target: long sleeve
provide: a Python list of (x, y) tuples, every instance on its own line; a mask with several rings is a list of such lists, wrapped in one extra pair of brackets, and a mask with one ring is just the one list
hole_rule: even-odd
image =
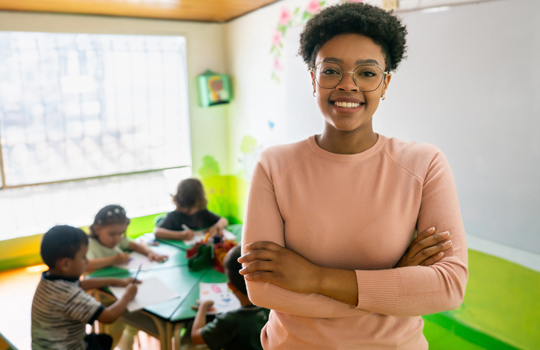
[[(246, 281), (249, 298), (255, 305), (298, 316), (325, 318), (369, 314), (370, 312), (356, 308), (352, 305), (347, 304), (319, 294), (307, 294), (291, 291), (271, 283), (263, 282), (252, 282)], [(284, 230), (284, 223), (278, 207), (273, 185), (260, 162), (256, 164), (249, 191), (246, 212), (242, 236), (242, 245), (257, 241), (270, 241), (285, 247)]]
[(452, 242), (452, 250), (446, 252), (443, 259), (431, 266), (427, 267), (419, 266), (377, 271), (356, 271), (359, 293), (357, 307), (386, 315), (407, 316), (413, 316), (424, 315), (454, 309), (461, 305), (464, 295), (468, 276), (466, 239), (460, 211), (456, 188), (451, 170), (447, 160), (442, 152), (438, 151), (432, 160), (423, 183), (421, 205), (418, 217), (417, 230), (421, 232), (434, 225), (438, 232), (449, 231)]

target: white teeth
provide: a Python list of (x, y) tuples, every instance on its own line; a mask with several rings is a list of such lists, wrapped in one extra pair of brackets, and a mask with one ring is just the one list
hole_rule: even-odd
[(340, 107), (351, 108), (355, 108), (359, 106), (359, 104), (358, 103), (346, 102), (337, 101), (333, 103), (335, 104), (335, 105)]

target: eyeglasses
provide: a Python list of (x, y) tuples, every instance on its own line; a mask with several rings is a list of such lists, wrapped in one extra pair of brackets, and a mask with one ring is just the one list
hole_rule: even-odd
[(315, 67), (311, 69), (314, 73), (315, 78), (319, 86), (326, 89), (332, 89), (339, 85), (342, 80), (345, 73), (349, 73), (353, 74), (353, 79), (357, 87), (364, 92), (369, 92), (377, 90), (384, 78), (389, 73), (383, 71), (382, 67), (376, 64), (363, 64), (358, 66), (352, 71), (345, 71), (339, 64), (332, 62), (324, 62), (324, 61), (317, 64)]

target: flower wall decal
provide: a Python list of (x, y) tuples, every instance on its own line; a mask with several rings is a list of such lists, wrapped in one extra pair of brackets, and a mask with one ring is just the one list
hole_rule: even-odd
[[(281, 54), (284, 47), (283, 43), (283, 39), (286, 35), (287, 29), (291, 27), (302, 26), (317, 13), (327, 4), (327, 0), (310, 0), (305, 9), (301, 12), (301, 7), (297, 7), (292, 11), (287, 7), (283, 7), (281, 11), (277, 26), (272, 37), (272, 44), (270, 52), (274, 57), (271, 79), (279, 83), (280, 81), (279, 74), (284, 68), (281, 62)], [(363, 2), (363, 0), (341, 0), (341, 2)]]

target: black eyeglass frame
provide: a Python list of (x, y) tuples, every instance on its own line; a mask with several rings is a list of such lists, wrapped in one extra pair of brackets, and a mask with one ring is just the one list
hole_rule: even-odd
[[(346, 73), (350, 73), (353, 74), (353, 80), (355, 84), (359, 89), (360, 91), (365, 92), (370, 92), (374, 91), (378, 89), (385, 78), (390, 72), (385, 72), (381, 66), (377, 64), (373, 63), (366, 63), (358, 65), (353, 71), (345, 71), (341, 65), (335, 62), (329, 62), (321, 61), (314, 66), (311, 70), (314, 74), (314, 78), (317, 83), (321, 88), (328, 89), (333, 89), (337, 87), (341, 82)], [(359, 67), (364, 66), (369, 66), (367, 65), (375, 66), (379, 68), (383, 72), (383, 76), (381, 80), (375, 89), (371, 90), (363, 90), (359, 87), (354, 73)], [(335, 64), (341, 68), (342, 72), (340, 79), (334, 87), (323, 87), (319, 82), (317, 78), (316, 71), (317, 67), (323, 63), (330, 63)]]

